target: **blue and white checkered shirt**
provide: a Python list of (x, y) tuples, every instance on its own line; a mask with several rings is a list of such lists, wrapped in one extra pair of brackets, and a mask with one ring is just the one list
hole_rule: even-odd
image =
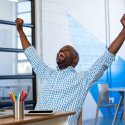
[(77, 125), (78, 118), (80, 113), (82, 109), (82, 106), (86, 96), (89, 89), (97, 79), (101, 77), (106, 69), (112, 64), (113, 60), (115, 60), (115, 55), (114, 55), (107, 50), (105, 52), (91, 67), (88, 71), (84, 72), (77, 73), (74, 68), (70, 66), (67, 68), (63, 70), (57, 70), (49, 68), (43, 61), (43, 60), (39, 58), (34, 47), (33, 46), (29, 46), (24, 52), (29, 60), (35, 72), (41, 80), (42, 82), (41, 88), (40, 99), (37, 103), (35, 110), (46, 110), (65, 111), (75, 111), (76, 113), (75, 115), (71, 116), (69, 116), (68, 121), (69, 125)]

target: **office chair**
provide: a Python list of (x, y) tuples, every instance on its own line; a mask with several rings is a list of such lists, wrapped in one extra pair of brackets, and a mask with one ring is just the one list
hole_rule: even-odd
[(116, 111), (117, 105), (115, 104), (110, 103), (109, 99), (108, 84), (98, 84), (98, 102), (97, 106), (96, 113), (95, 125), (96, 125), (98, 116), (99, 109), (100, 107), (103, 108), (107, 108), (106, 117), (106, 124), (108, 124), (108, 116), (109, 108), (115, 107), (114, 108)]

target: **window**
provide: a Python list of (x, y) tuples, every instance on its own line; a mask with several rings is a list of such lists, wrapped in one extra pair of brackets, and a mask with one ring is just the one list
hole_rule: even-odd
[[(17, 14), (16, 12), (17, 17), (22, 18), (24, 21), (24, 23), (28, 23), (31, 24), (31, 2), (29, 1), (24, 1), (26, 2), (21, 2), (17, 3), (17, 12), (16, 10)], [(23, 53), (18, 53), (17, 62), (17, 73), (20, 74), (26, 74), (30, 73), (28, 74), (32, 73), (32, 69), (27, 59)], [(25, 34), (26, 34), (28, 39), (31, 44), (32, 41), (32, 36), (31, 38), (32, 29), (28, 27), (25, 27), (24, 30)], [(17, 45), (18, 49), (22, 48), (22, 47), (19, 36), (18, 35), (17, 33)]]
[(18, 2), (16, 2), (8, 0), (2, 0), (4, 1), (0, 1), (0, 59), (1, 57), (0, 66), (1, 67), (0, 74), (0, 108), (9, 108), (13, 104), (12, 103), (9, 97), (9, 91), (14, 91), (14, 92), (16, 96), (21, 89), (26, 90), (28, 93), (28, 97), (26, 98), (25, 105), (28, 109), (33, 109), (35, 105), (36, 99), (36, 80), (34, 72), (33, 72), (29, 62), (25, 55), (24, 55), (19, 36), (16, 30), (15, 21), (15, 19), (19, 17), (23, 19), (24, 21), (24, 32), (25, 32), (28, 39), (34, 46), (36, 44), (33, 42), (35, 38), (34, 19), (34, 0), (18, 0)]

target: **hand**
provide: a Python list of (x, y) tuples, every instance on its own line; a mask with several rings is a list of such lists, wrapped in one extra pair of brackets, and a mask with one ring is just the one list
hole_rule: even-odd
[(125, 14), (124, 14), (120, 21), (121, 21), (121, 22), (123, 26), (124, 29), (125, 27)]
[(23, 22), (25, 21), (21, 20), (23, 19), (17, 18), (15, 22), (16, 22), (16, 27), (18, 31), (18, 32), (22, 30), (23, 30), (22, 26), (23, 28)]

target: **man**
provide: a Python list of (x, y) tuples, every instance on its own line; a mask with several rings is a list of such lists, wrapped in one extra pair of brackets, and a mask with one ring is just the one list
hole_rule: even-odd
[(105, 52), (91, 67), (88, 71), (84, 72), (77, 73), (74, 68), (77, 64), (79, 60), (79, 56), (75, 49), (71, 46), (67, 45), (61, 48), (57, 54), (57, 58), (56, 59), (58, 67), (58, 71), (50, 68), (44, 63), (42, 59), (40, 59), (36, 53), (35, 49), (29, 42), (26, 37), (22, 27), (23, 23), (23, 20), (18, 18), (16, 21), (17, 30), (20, 36), (21, 41), (22, 45), (25, 50), (24, 52), (29, 60), (36, 74), (38, 75), (42, 82), (41, 89), (40, 101), (38, 101), (35, 110), (55, 110), (70, 111), (74, 111), (77, 113), (73, 116), (69, 116), (68, 121), (69, 125), (77, 125), (78, 118), (84, 101), (86, 96), (89, 89), (97, 79), (101, 77), (106, 69), (110, 66), (115, 58), (115, 55), (118, 51), (123, 43), (125, 39), (125, 14), (124, 14), (121, 20), (122, 26), (123, 24), (123, 28), (122, 30), (118, 36), (109, 47)]

